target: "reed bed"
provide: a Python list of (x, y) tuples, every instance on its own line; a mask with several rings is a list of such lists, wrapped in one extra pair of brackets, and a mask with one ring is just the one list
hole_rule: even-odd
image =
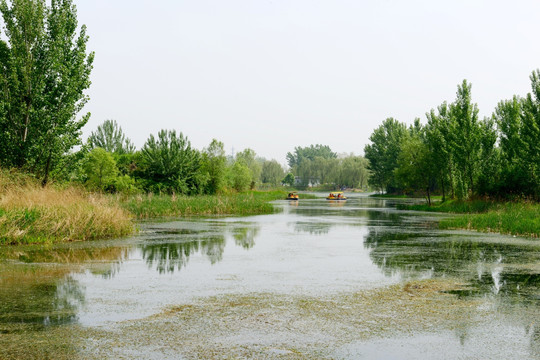
[(0, 174), (0, 244), (13, 244), (46, 243), (65, 241), (80, 241), (123, 236), (133, 232), (133, 225), (128, 212), (116, 205), (111, 205), (105, 197), (99, 194), (92, 194), (76, 188), (61, 189), (52, 187), (41, 188), (36, 182), (28, 181), (21, 184), (16, 184), (6, 178), (5, 174)]
[(501, 202), (486, 200), (472, 200), (470, 201), (449, 201), (432, 206), (424, 205), (419, 205), (405, 206), (407, 209), (425, 211), (430, 211), (451, 213), (455, 213), (460, 215), (450, 218), (441, 220), (438, 226), (443, 229), (464, 229), (515, 235), (517, 236), (540, 237), (540, 204), (535, 202), (526, 201), (510, 202)]
[(439, 224), (440, 228), (447, 229), (455, 228), (475, 230), (486, 232), (494, 232), (519, 236), (525, 236), (537, 238), (540, 237), (540, 204), (524, 203), (507, 203), (500, 204), (482, 213), (472, 213), (464, 214), (451, 218), (442, 220)]
[(283, 191), (251, 191), (251, 192), (220, 195), (204, 195), (196, 196), (174, 195), (160, 195), (150, 194), (127, 196), (115, 196), (114, 201), (118, 203), (125, 209), (139, 218), (143, 219), (148, 218), (181, 216), (216, 215), (239, 215), (241, 216), (259, 214), (268, 214), (276, 211), (270, 201), (280, 199), (284, 199), (287, 194)]

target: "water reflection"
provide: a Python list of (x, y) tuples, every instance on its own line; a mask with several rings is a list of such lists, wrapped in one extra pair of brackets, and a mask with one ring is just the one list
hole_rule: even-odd
[(40, 268), (35, 266), (14, 268), (10, 266), (0, 266), (1, 277), (0, 278), (0, 326), (13, 323), (43, 327), (71, 323), (77, 321), (77, 312), (79, 308), (85, 302), (84, 289), (68, 274), (69, 270), (62, 268)]
[(370, 227), (363, 245), (370, 250), (370, 257), (388, 277), (398, 275), (404, 278), (416, 278), (420, 276), (433, 277), (456, 277), (465, 279), (471, 284), (468, 289), (454, 292), (461, 296), (480, 296), (488, 294), (502, 297), (519, 296), (523, 302), (526, 298), (537, 302), (540, 289), (540, 269), (534, 265), (540, 262), (539, 245), (531, 242), (524, 247), (502, 240), (490, 241), (489, 235), (428, 231), (421, 232), (401, 227)]
[(158, 243), (147, 243), (140, 246), (143, 257), (150, 268), (154, 268), (160, 273), (173, 272), (176, 270), (180, 270), (187, 265), (190, 257), (194, 254), (200, 252), (206, 254), (212, 264), (216, 263), (222, 259), (225, 244), (225, 240), (224, 236), (213, 236), (189, 241)]
[(222, 223), (211, 222), (207, 223), (198, 223), (196, 228), (184, 228), (184, 226), (194, 227), (193, 222), (177, 222), (174, 229), (161, 229), (159, 224), (155, 224), (150, 227), (154, 234), (138, 246), (149, 268), (154, 268), (160, 273), (173, 273), (187, 266), (190, 257), (199, 253), (203, 255), (213, 264), (222, 260), (228, 237), (232, 237), (236, 245), (246, 249), (251, 249), (255, 244), (255, 240), (259, 232), (260, 227), (250, 223), (231, 223), (224, 227)]
[(122, 262), (128, 255), (128, 249), (124, 247), (106, 247), (101, 243), (96, 243), (95, 246), (84, 247), (80, 244), (63, 244), (55, 247), (47, 246), (24, 246), (2, 247), (0, 253), (0, 324), (20, 324), (39, 328), (76, 322), (78, 309), (85, 304), (85, 289), (73, 278), (73, 274), (85, 271), (104, 278), (110, 278), (119, 270)]
[(255, 239), (259, 233), (261, 227), (257, 226), (251, 226), (247, 225), (245, 226), (241, 226), (237, 227), (232, 230), (232, 235), (234, 239), (237, 246), (240, 246), (245, 249), (252, 249), (255, 245)]
[(305, 232), (311, 235), (321, 235), (328, 234), (333, 224), (332, 223), (316, 222), (310, 222), (298, 221), (293, 223), (292, 224), (295, 232)]

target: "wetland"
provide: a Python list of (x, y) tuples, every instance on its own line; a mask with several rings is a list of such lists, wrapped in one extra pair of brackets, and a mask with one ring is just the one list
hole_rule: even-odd
[(211, 216), (138, 222), (138, 235), (113, 240), (40, 245), (0, 247), (0, 359), (71, 359), (363, 359), (383, 358), (406, 359), (439, 359), (540, 358), (540, 241), (531, 238), (440, 229), (437, 223), (454, 215), (402, 210), (397, 208), (409, 199), (380, 199), (352, 194), (347, 202), (333, 203), (320, 198), (289, 202), (275, 201), (276, 213), (244, 217)]

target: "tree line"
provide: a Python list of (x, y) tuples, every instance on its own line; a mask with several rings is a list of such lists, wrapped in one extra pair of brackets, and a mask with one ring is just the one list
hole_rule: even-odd
[(296, 185), (301, 188), (306, 188), (312, 186), (318, 186), (329, 187), (334, 189), (341, 188), (356, 188), (366, 190), (368, 185), (369, 170), (366, 158), (352, 154), (345, 154), (339, 155), (331, 150), (330, 146), (318, 144), (305, 147), (295, 147), (294, 152), (287, 153), (287, 161), (292, 173), (296, 176)]
[(426, 123), (422, 124), (419, 119), (415, 119), (413, 125), (407, 126), (393, 118), (387, 118), (370, 136), (371, 143), (365, 146), (365, 156), (368, 160), (371, 173), (369, 181), (377, 189), (391, 193), (423, 192), (429, 200), (434, 191), (442, 194), (443, 199), (450, 198), (466, 199), (476, 196), (486, 196), (498, 198), (540, 198), (540, 70), (535, 70), (530, 76), (532, 91), (523, 97), (516, 95), (511, 99), (500, 101), (490, 117), (479, 119), (477, 104), (473, 103), (471, 93), (472, 85), (465, 80), (458, 87), (455, 100), (450, 104), (446, 102), (426, 113)]
[(285, 169), (275, 160), (267, 160), (259, 156), (251, 149), (246, 149), (233, 156), (226, 156), (223, 143), (215, 139), (202, 150), (194, 149), (186, 136), (173, 130), (161, 130), (155, 135), (151, 134), (138, 151), (115, 120), (107, 120), (92, 132), (83, 148), (70, 156), (77, 157), (67, 173), (63, 174), (64, 178), (82, 183), (91, 188), (112, 192), (133, 192), (142, 191), (159, 193), (196, 194), (212, 194), (253, 189), (263, 184), (274, 187), (281, 185), (285, 176)]

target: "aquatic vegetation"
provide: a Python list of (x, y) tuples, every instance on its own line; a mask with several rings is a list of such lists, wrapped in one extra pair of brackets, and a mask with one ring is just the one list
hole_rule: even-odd
[(143, 319), (121, 323), (111, 331), (98, 329), (92, 332), (93, 343), (79, 354), (83, 358), (117, 358), (127, 354), (127, 348), (140, 354), (147, 354), (158, 345), (162, 354), (180, 356), (187, 359), (217, 358), (318, 359), (335, 358), (332, 351), (353, 341), (373, 339), (382, 336), (392, 336), (411, 332), (459, 328), (466, 319), (469, 324), (489, 321), (484, 316), (491, 307), (480, 308), (484, 299), (458, 300), (458, 296), (447, 293), (452, 290), (465, 289), (467, 285), (451, 279), (414, 281), (379, 289), (359, 291), (333, 296), (286, 295), (271, 293), (260, 293), (219, 295), (165, 308), (161, 313)]

